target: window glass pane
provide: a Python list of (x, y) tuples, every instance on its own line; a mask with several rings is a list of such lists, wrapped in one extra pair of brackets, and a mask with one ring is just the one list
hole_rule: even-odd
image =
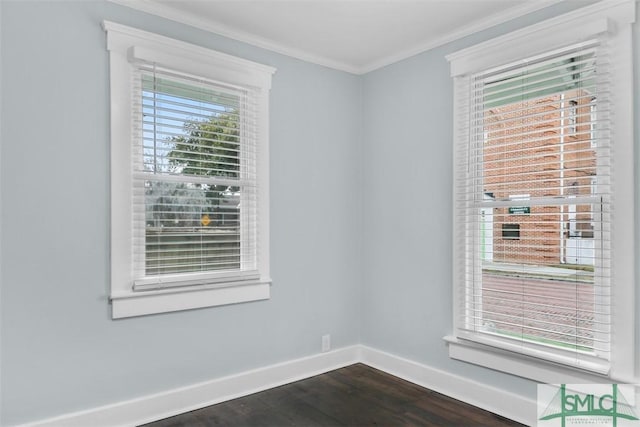
[[(583, 91), (572, 91), (542, 98), (490, 108), (485, 112), (483, 133), (485, 137), (483, 156), (483, 173), (484, 191), (497, 199), (519, 199), (511, 196), (526, 194), (528, 198), (587, 195), (591, 195), (592, 181), (596, 176), (596, 152), (591, 142), (593, 138), (592, 125), (592, 114), (593, 96)], [(570, 100), (580, 103), (577, 109), (570, 105)], [(571, 117), (572, 111), (577, 113)]]
[(240, 194), (238, 187), (219, 188), (190, 183), (178, 183), (147, 180), (145, 184), (146, 225), (145, 234), (146, 266), (146, 275), (155, 275), (216, 270), (240, 269), (240, 239), (239, 208)]
[(502, 239), (514, 239), (518, 240), (520, 237), (520, 225), (518, 224), (509, 224), (503, 223), (502, 226)]
[(238, 178), (239, 174), (240, 139), (239, 120), (239, 96), (219, 92), (205, 86), (198, 86), (160, 78), (143, 74), (142, 109), (143, 163), (144, 171), (162, 173), (202, 176), (220, 176)]
[(515, 338), (520, 338), (538, 343), (591, 352), (595, 350), (606, 351), (606, 343), (593, 340), (601, 326), (597, 324), (597, 313), (604, 307), (596, 302), (592, 280), (593, 271), (578, 269), (570, 270), (558, 267), (557, 272), (551, 268), (543, 270), (515, 270), (485, 269), (482, 276), (483, 322), (481, 327), (484, 332)]

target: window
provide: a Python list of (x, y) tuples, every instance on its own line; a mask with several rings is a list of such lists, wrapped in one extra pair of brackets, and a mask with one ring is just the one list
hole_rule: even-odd
[[(634, 374), (634, 307), (625, 300), (633, 300), (633, 259), (627, 251), (633, 251), (633, 240), (628, 230), (633, 227), (632, 207), (623, 195), (632, 193), (632, 170), (633, 133), (625, 119), (632, 117), (632, 103), (626, 87), (631, 84), (630, 22), (635, 14), (633, 2), (620, 2), (615, 5), (594, 5), (449, 56), (455, 88), (455, 151), (454, 198), (456, 205), (454, 276), (454, 334), (448, 338), (451, 357), (547, 382), (559, 382), (558, 365), (572, 368), (581, 375), (606, 375), (612, 378), (632, 378)], [(485, 230), (494, 230), (492, 240)]]
[(111, 93), (112, 270), (111, 285), (112, 317), (116, 318), (265, 299), (269, 297), (268, 217), (268, 95), (273, 68), (268, 67), (153, 34), (105, 21), (110, 59)]
[(502, 238), (505, 239), (510, 239), (519, 240), (520, 238), (520, 225), (518, 224), (509, 224), (503, 223), (502, 226)]

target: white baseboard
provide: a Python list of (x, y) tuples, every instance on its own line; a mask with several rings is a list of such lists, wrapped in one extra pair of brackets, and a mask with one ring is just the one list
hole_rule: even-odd
[(304, 379), (359, 362), (454, 398), (525, 424), (531, 425), (535, 424), (536, 402), (477, 382), (365, 346), (357, 345), (277, 364), (237, 374), (126, 401), (25, 424), (19, 427), (94, 427), (133, 426), (158, 420)]
[(377, 369), (440, 393), (475, 406), (527, 425), (536, 425), (536, 418), (537, 404), (535, 400), (512, 394), (494, 387), (459, 376), (365, 346), (360, 346), (361, 356), (361, 362)]
[(216, 379), (139, 398), (61, 416), (23, 425), (20, 427), (93, 427), (134, 426), (154, 421), (258, 392), (307, 378), (359, 362), (359, 347), (357, 345), (244, 372), (239, 374)]

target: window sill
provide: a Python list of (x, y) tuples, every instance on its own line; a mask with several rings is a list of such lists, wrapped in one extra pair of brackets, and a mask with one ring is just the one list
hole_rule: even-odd
[(115, 319), (169, 312), (239, 303), (270, 299), (270, 281), (260, 281), (247, 284), (223, 287), (195, 287), (191, 289), (175, 289), (156, 291), (128, 292), (111, 295), (112, 311), (112, 318)]
[(612, 380), (607, 376), (595, 374), (570, 367), (519, 354), (485, 345), (463, 340), (453, 336), (445, 336), (444, 340), (448, 345), (450, 358), (470, 363), (543, 383), (556, 384), (608, 383)]

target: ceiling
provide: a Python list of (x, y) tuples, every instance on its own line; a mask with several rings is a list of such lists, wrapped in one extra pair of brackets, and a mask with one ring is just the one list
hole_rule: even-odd
[(207, 0), (111, 0), (117, 3), (158, 15), (261, 47), (311, 62), (356, 74), (362, 74), (456, 39), (542, 8), (561, 0)]

